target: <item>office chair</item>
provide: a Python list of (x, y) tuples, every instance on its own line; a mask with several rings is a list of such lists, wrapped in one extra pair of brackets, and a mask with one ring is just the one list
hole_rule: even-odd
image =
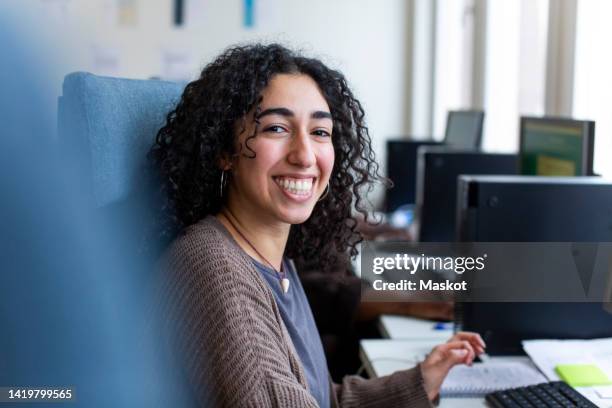
[[(156, 263), (159, 254), (167, 242), (156, 242), (149, 248), (142, 250), (143, 234), (155, 230), (154, 224), (160, 223), (158, 203), (148, 201), (153, 196), (148, 188), (157, 190), (158, 185), (148, 184), (145, 168), (146, 156), (160, 127), (165, 124), (166, 117), (179, 100), (185, 84), (151, 80), (138, 80), (104, 77), (82, 72), (66, 75), (63, 85), (63, 94), (58, 101), (58, 143), (66, 156), (78, 159), (72, 171), (80, 175), (77, 190), (90, 210), (86, 215), (92, 218), (101, 217), (103, 225), (108, 225), (112, 241), (109, 252), (127, 265), (122, 271), (125, 275), (117, 291), (142, 295), (142, 299), (148, 299), (156, 294)], [(169, 384), (166, 397), (173, 398), (167, 403), (162, 402), (159, 406), (192, 406), (191, 401), (187, 403), (175, 403), (190, 398), (185, 383), (164, 350), (156, 353), (155, 357), (167, 365), (168, 372), (164, 374)], [(151, 332), (148, 321), (144, 321), (133, 331), (145, 337)], [(142, 312), (147, 319), (155, 320), (157, 308), (152, 306), (150, 312)], [(148, 304), (136, 304), (132, 306), (137, 311), (139, 307), (148, 310)]]
[(139, 80), (103, 77), (83, 72), (77, 72), (66, 75), (63, 85), (63, 95), (58, 98), (58, 127), (59, 141), (67, 150), (78, 154), (80, 171), (85, 171), (83, 188), (90, 196), (92, 204), (98, 208), (124, 200), (135, 190), (139, 181), (139, 172), (144, 163), (145, 157), (160, 127), (164, 124), (167, 113), (175, 106), (179, 99), (185, 84), (174, 83), (156, 80)]
[(160, 225), (159, 203), (155, 194), (158, 190), (152, 175), (147, 173), (145, 166), (146, 156), (160, 127), (165, 123), (166, 117), (179, 100), (185, 84), (153, 80), (139, 80), (104, 77), (77, 71), (66, 76), (63, 85), (63, 93), (58, 102), (58, 133), (61, 150), (72, 158), (77, 158), (72, 172), (80, 175), (78, 189), (86, 203), (100, 215), (113, 222), (126, 225), (121, 238), (129, 248), (154, 255), (165, 246), (172, 237), (167, 237), (166, 241), (158, 240), (156, 228)]

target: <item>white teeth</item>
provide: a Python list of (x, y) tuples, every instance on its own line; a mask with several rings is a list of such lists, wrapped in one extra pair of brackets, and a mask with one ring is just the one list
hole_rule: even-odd
[(293, 179), (281, 177), (276, 178), (277, 183), (281, 188), (294, 194), (301, 195), (307, 195), (311, 193), (313, 179)]

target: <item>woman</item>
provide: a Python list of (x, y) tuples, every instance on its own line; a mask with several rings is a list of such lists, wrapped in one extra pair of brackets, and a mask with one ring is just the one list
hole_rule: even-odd
[(300, 56), (274, 43), (230, 48), (204, 69), (199, 79), (187, 85), (181, 100), (158, 135), (150, 155), (162, 176), (170, 221), (182, 231), (170, 247), (165, 260), (171, 274), (169, 293), (188, 375), (202, 404), (221, 406), (278, 406), (282, 407), (339, 406), (427, 406), (437, 397), (443, 377), (454, 364), (469, 363), (485, 347), (478, 335), (465, 333), (455, 336), (449, 343), (439, 346), (416, 368), (373, 380), (347, 376), (340, 386), (330, 383), (323, 351), (308, 303), (290, 259), (315, 260), (323, 271), (337, 253), (348, 252), (354, 256), (360, 237), (351, 214), (353, 208), (365, 215), (364, 189), (379, 178), (362, 109), (339, 72), (331, 70), (317, 60)]

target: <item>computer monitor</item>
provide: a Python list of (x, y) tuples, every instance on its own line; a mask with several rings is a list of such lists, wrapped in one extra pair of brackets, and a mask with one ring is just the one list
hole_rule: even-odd
[(389, 212), (395, 211), (399, 207), (406, 204), (414, 205), (416, 197), (417, 153), (420, 146), (430, 146), (447, 145), (451, 147), (466, 149), (478, 149), (481, 143), (484, 112), (480, 111), (450, 111), (448, 114), (444, 142), (431, 141), (393, 140), (387, 141), (387, 177), (393, 182), (394, 187), (386, 192), (384, 211)]
[(457, 187), (458, 176), (462, 174), (485, 174), (516, 175), (518, 171), (518, 156), (514, 154), (496, 154), (462, 150), (450, 150), (445, 147), (421, 147), (418, 154), (417, 191), (414, 228), (417, 240), (421, 242), (451, 242), (455, 240), (455, 226)]
[[(593, 177), (470, 176), (460, 176), (458, 181), (457, 230), (459, 241), (469, 242), (612, 242), (612, 182)], [(493, 355), (522, 353), (521, 341), (526, 339), (545, 338), (578, 338), (582, 339), (612, 336), (612, 314), (605, 310), (602, 303), (466, 303), (457, 306), (457, 319), (462, 329), (479, 332), (488, 344), (487, 352)]]
[(520, 124), (520, 140), (521, 174), (528, 175), (553, 176), (586, 176), (593, 175), (593, 157), (595, 121), (583, 121), (559, 118), (551, 118), (521, 117)]
[(393, 183), (393, 187), (386, 191), (385, 205), (384, 208), (386, 212), (391, 212), (403, 205), (415, 203), (416, 189), (417, 159), (417, 153), (420, 146), (432, 146), (441, 145), (441, 142), (427, 141), (387, 140), (387, 176)]
[(446, 129), (445, 133), (444, 144), (450, 146), (459, 148), (472, 149), (479, 148), (481, 144), (484, 118), (484, 111), (467, 111), (449, 111), (447, 117)]

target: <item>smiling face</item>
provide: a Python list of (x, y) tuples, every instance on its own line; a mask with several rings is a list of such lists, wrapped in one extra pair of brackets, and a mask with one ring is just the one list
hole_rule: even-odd
[[(263, 98), (257, 113), (251, 112), (247, 115), (245, 128), (238, 136), (238, 143), (242, 146), (241, 153), (231, 163), (231, 181), (229, 186), (227, 204), (234, 213), (268, 223), (301, 224), (309, 218), (316, 203), (326, 188), (334, 163), (334, 152), (332, 141), (333, 122), (327, 102), (313, 79), (304, 74), (280, 74), (273, 77), (262, 93)], [(255, 152), (256, 158), (245, 157), (252, 154), (249, 148)], [(248, 139), (257, 129), (256, 137)], [(242, 124), (238, 123), (237, 129), (242, 130)], [(244, 145), (246, 140), (248, 148)]]

